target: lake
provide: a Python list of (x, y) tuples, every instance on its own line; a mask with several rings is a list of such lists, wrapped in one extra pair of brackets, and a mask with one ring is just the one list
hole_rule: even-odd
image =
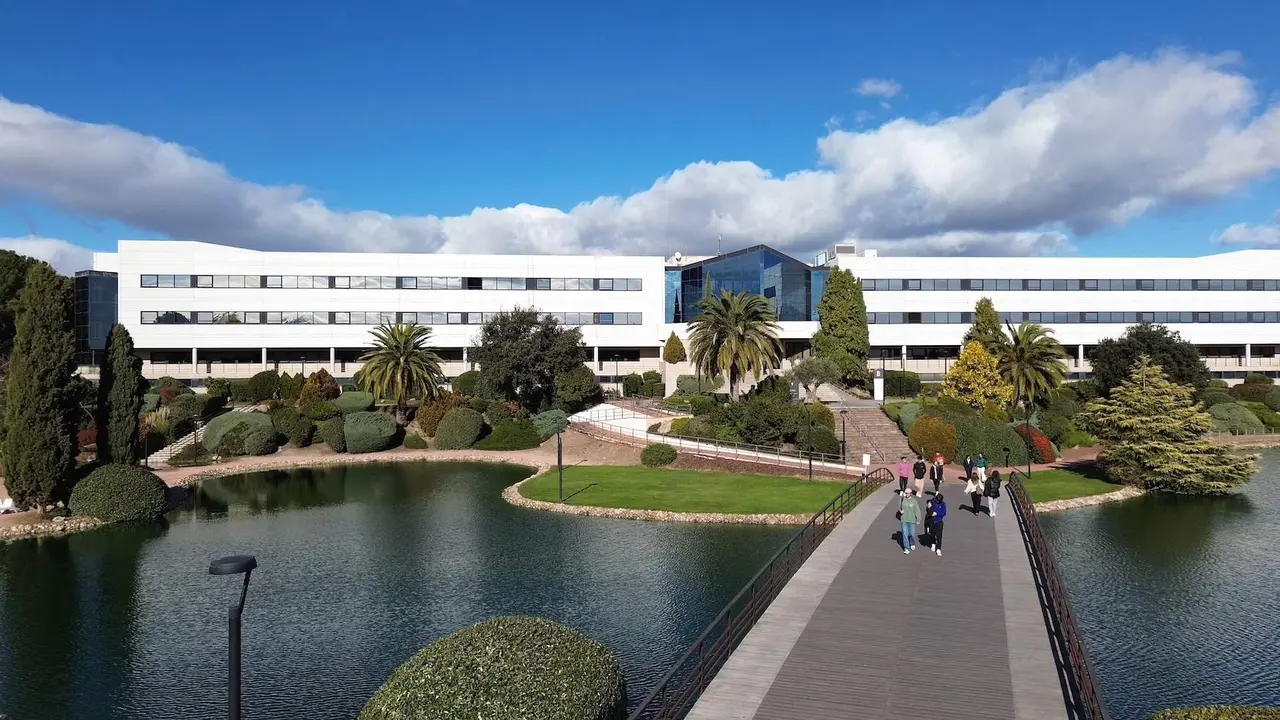
[(206, 482), (165, 525), (111, 528), (65, 537), (0, 545), (0, 713), (21, 720), (207, 718), (225, 715), (226, 607), (238, 594), (238, 579), (208, 576), (210, 559), (243, 552), (258, 556), (244, 615), (244, 715), (264, 720), (352, 718), (393, 669), (427, 643), (477, 621), (502, 614), (537, 614), (573, 626), (615, 650), (625, 670), (632, 703), (638, 701), (720, 610), (796, 529), (784, 527), (668, 524), (563, 515), (515, 508), (501, 499), (501, 489), (527, 475), (526, 468), (463, 463), (407, 463), (252, 473)]
[(1280, 705), (1280, 525), (1280, 451), (1269, 451), (1260, 458), (1259, 471), (1241, 493), (1219, 499), (1153, 495), (1115, 504), (1044, 514), (1041, 521), (1069, 590), (1072, 604), (1114, 720), (1143, 720), (1153, 711), (1171, 706), (1226, 704)]

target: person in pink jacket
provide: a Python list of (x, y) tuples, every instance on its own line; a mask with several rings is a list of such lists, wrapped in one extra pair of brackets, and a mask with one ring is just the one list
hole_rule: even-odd
[(902, 456), (897, 466), (897, 472), (899, 485), (899, 489), (897, 494), (902, 495), (907, 488), (911, 471), (911, 465), (909, 464), (906, 456)]

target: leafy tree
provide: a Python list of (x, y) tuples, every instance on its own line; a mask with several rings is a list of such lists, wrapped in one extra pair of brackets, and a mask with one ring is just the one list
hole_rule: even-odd
[(789, 374), (791, 379), (801, 385), (805, 390), (810, 401), (816, 402), (816, 391), (821, 385), (835, 382), (841, 379), (843, 375), (838, 365), (828, 357), (822, 356), (818, 356), (805, 359), (796, 364)]
[(583, 364), (582, 338), (580, 329), (564, 327), (549, 315), (542, 315), (537, 310), (518, 308), (498, 313), (483, 325), (475, 343), (469, 350), (468, 359), (478, 363), (485, 386), (504, 399), (518, 400), (530, 411), (542, 410), (554, 396), (556, 378)]
[(109, 330), (106, 353), (101, 364), (97, 408), (98, 444), (98, 460), (103, 463), (114, 463), (124, 465), (136, 465), (139, 460), (138, 444), (140, 429), (140, 416), (145, 385), (141, 372), (142, 360), (136, 355), (131, 335), (123, 325), (116, 324)]
[(1255, 457), (1237, 455), (1205, 438), (1212, 425), (1212, 417), (1197, 406), (1192, 387), (1171, 381), (1159, 366), (1143, 353), (1132, 367), (1128, 378), (1113, 387), (1109, 396), (1090, 401), (1076, 418), (1088, 432), (1106, 444), (1105, 471), (1112, 480), (1148, 489), (1190, 494), (1222, 494), (1246, 482), (1255, 469)]
[(1207, 386), (1211, 376), (1195, 345), (1183, 339), (1179, 333), (1161, 325), (1145, 323), (1128, 327), (1119, 339), (1103, 339), (1096, 347), (1090, 357), (1094, 378), (1102, 393), (1106, 394), (1129, 378), (1131, 369), (1142, 355), (1146, 355), (1152, 364), (1159, 365), (1171, 381), (1201, 390)]
[(549, 438), (562, 432), (568, 427), (569, 423), (568, 417), (562, 410), (556, 409), (552, 409), (533, 416), (532, 420), (540, 435), (544, 438)]
[(989, 298), (983, 297), (976, 304), (974, 312), (974, 320), (963, 340), (964, 345), (975, 341), (981, 343), (988, 352), (994, 355), (999, 353), (1000, 348), (1008, 342), (999, 314), (996, 310), (993, 303)]
[(684, 344), (673, 331), (666, 342), (663, 352), (663, 359), (665, 363), (673, 364), (683, 362), (688, 359)]
[(445, 378), (441, 368), (442, 360), (427, 344), (432, 331), (430, 327), (413, 324), (383, 324), (373, 329), (374, 347), (359, 358), (363, 364), (358, 373), (359, 384), (376, 398), (388, 400), (394, 404), (397, 424), (406, 424), (409, 401), (414, 399), (427, 400), (436, 397)]
[(845, 381), (857, 385), (866, 385), (869, 381), (868, 362), (870, 351), (865, 302), (861, 283), (848, 270), (832, 269), (817, 309), (821, 327), (812, 339), (815, 355), (829, 360), (835, 363)]
[(700, 314), (689, 324), (690, 354), (696, 370), (706, 376), (725, 375), (728, 379), (731, 399), (736, 401), (742, 380), (749, 374), (757, 378), (780, 363), (783, 348), (777, 336), (779, 329), (776, 313), (767, 300), (761, 296), (744, 292), (737, 293), (725, 290), (717, 297), (708, 295), (699, 302)]
[(959, 357), (946, 374), (940, 391), (942, 396), (953, 398), (967, 404), (976, 410), (980, 410), (988, 403), (996, 403), (1006, 405), (1012, 400), (1013, 394), (1012, 388), (1001, 379), (997, 358), (989, 352), (981, 342), (971, 340), (964, 347)]
[(603, 391), (595, 374), (590, 368), (583, 364), (579, 365), (567, 373), (557, 376), (555, 388), (555, 405), (567, 413), (575, 413), (599, 403), (603, 400)]
[(1008, 327), (1009, 340), (1000, 347), (998, 354), (998, 369), (1002, 381), (1012, 388), (1014, 398), (1021, 402), (1028, 415), (1035, 402), (1055, 392), (1061, 385), (1066, 376), (1065, 353), (1062, 347), (1052, 336), (1052, 331), (1039, 324), (1024, 322), (1018, 328)]
[(39, 506), (66, 499), (78, 452), (76, 434), (77, 420), (80, 410), (74, 397), (75, 339), (72, 313), (74, 293), (71, 281), (58, 275), (46, 263), (31, 265), (15, 307), (15, 328), (7, 385), (4, 425), (8, 428), (4, 441), (6, 488), (18, 507)]

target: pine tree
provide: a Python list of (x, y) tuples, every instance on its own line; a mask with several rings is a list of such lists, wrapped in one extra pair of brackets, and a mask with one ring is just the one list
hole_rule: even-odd
[(1076, 417), (1086, 430), (1106, 444), (1105, 469), (1110, 479), (1146, 489), (1188, 494), (1224, 494), (1247, 481), (1256, 468), (1256, 457), (1232, 454), (1226, 447), (1212, 443), (1205, 436), (1212, 426), (1211, 416), (1196, 405), (1193, 387), (1171, 382), (1160, 367), (1143, 354), (1132, 367), (1128, 379), (1112, 389), (1110, 396), (1091, 401)]
[(975, 307), (974, 314), (974, 321), (964, 337), (963, 341), (965, 345), (975, 341), (981, 343), (988, 352), (994, 355), (998, 355), (1000, 350), (1008, 341), (999, 314), (996, 310), (992, 301), (985, 297), (979, 300)]
[(665, 363), (672, 364), (679, 363), (687, 360), (687, 353), (684, 345), (678, 336), (673, 331), (666, 342), (663, 352), (663, 359)]
[(1001, 406), (1007, 406), (1013, 399), (1013, 390), (1001, 377), (997, 358), (987, 350), (981, 342), (971, 341), (965, 345), (958, 359), (948, 371), (942, 383), (941, 394), (964, 402), (974, 408), (980, 410), (989, 403), (995, 403)]
[(828, 277), (823, 295), (818, 305), (820, 328), (812, 340), (815, 356), (828, 358), (837, 365), (845, 381), (852, 384), (866, 386), (869, 377), (868, 362), (870, 351), (865, 302), (861, 283), (847, 270), (833, 269)]
[(75, 399), (72, 379), (75, 371), (75, 339), (72, 313), (74, 293), (71, 281), (58, 275), (45, 263), (31, 266), (15, 307), (15, 332), (6, 386), (4, 455), (7, 490), (18, 507), (35, 507), (66, 499), (73, 476), (77, 451), (76, 429), (79, 410)]
[(98, 394), (98, 458), (99, 462), (135, 465), (139, 459), (138, 441), (142, 400), (145, 388), (141, 371), (141, 361), (135, 352), (131, 335), (123, 325), (114, 325), (107, 336), (107, 350), (101, 366)]

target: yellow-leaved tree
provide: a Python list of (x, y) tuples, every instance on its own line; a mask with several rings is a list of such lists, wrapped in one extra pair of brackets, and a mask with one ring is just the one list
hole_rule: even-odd
[(981, 342), (971, 340), (964, 347), (957, 361), (951, 366), (942, 383), (941, 394), (961, 401), (980, 411), (988, 402), (1006, 406), (1013, 400), (1013, 389), (1002, 379), (999, 369), (998, 359), (985, 348)]

